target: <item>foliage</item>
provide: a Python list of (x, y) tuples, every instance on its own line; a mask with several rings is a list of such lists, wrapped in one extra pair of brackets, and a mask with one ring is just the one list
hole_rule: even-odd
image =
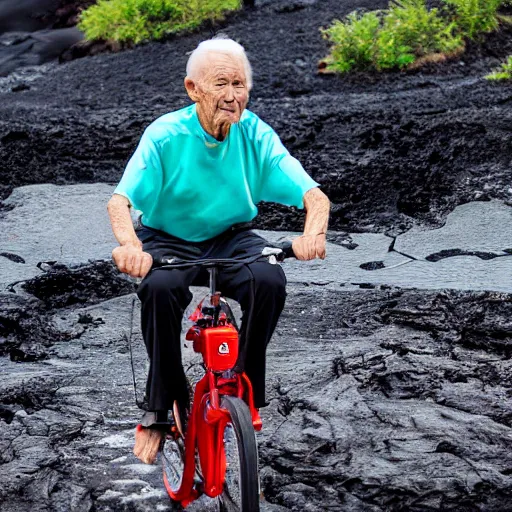
[(455, 24), (440, 16), (437, 9), (428, 10), (423, 0), (393, 0), (388, 10), (369, 12), (364, 14), (350, 13), (343, 22), (336, 19), (332, 26), (322, 31), (325, 38), (329, 39), (333, 45), (330, 55), (326, 62), (329, 71), (345, 72), (354, 69), (362, 70), (372, 68), (379, 70), (394, 68), (402, 68), (412, 63), (418, 58), (431, 53), (445, 53), (454, 52), (463, 45), (462, 38), (455, 33)]
[(78, 28), (83, 31), (89, 40), (102, 39), (138, 43), (145, 40), (160, 39), (171, 33), (194, 28), (207, 19), (214, 20), (221, 19), (226, 12), (238, 9), (240, 5), (240, 0), (100, 0), (96, 4), (83, 11)]
[(499, 68), (490, 74), (485, 77), (486, 79), (491, 80), (512, 80), (512, 55), (508, 57), (507, 61), (501, 64), (500, 68)]
[(391, 4), (387, 13), (383, 20), (383, 24), (378, 36), (375, 65), (377, 69), (387, 69), (397, 67), (401, 68), (410, 64), (420, 57), (434, 53), (452, 53), (462, 46), (462, 39), (454, 33), (456, 27), (453, 22), (449, 22), (440, 16), (437, 9), (428, 10), (423, 0), (397, 0)]
[(500, 6), (504, 4), (504, 0), (442, 0), (453, 9), (453, 19), (466, 38), (471, 39), (475, 39), (478, 35), (496, 30), (498, 26), (498, 16), (497, 12)]
[(481, 34), (496, 30), (500, 22), (510, 22), (506, 16), (497, 14), (500, 6), (512, 4), (512, 0), (442, 0), (445, 7), (428, 9), (425, 0), (391, 0), (389, 8), (384, 10), (368, 12), (364, 14), (354, 12), (348, 15), (344, 21), (335, 20), (331, 26), (322, 30), (323, 36), (332, 43), (331, 53), (325, 60), (326, 70), (338, 72), (372, 69), (381, 70), (411, 66), (418, 66), (426, 62), (440, 62), (464, 49), (464, 39), (476, 39)]
[(354, 68), (359, 69), (364, 69), (370, 66), (374, 59), (375, 47), (375, 43), (381, 22), (377, 12), (369, 12), (361, 16), (357, 12), (353, 12), (347, 16), (345, 23), (335, 19), (332, 26), (322, 31), (324, 36), (334, 43), (333, 45), (328, 67), (331, 71), (345, 72)]

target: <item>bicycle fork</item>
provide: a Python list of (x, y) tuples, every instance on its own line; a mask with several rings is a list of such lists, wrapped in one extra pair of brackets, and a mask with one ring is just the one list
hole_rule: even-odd
[[(191, 416), (185, 438), (185, 455), (183, 479), (179, 490), (175, 493), (167, 489), (173, 500), (180, 502), (184, 508), (203, 493), (212, 498), (220, 495), (223, 491), (226, 469), (226, 458), (224, 448), (224, 431), (231, 418), (229, 412), (220, 406), (220, 393), (215, 381), (215, 374), (210, 371), (196, 385), (192, 407)], [(245, 374), (235, 374), (237, 381), (236, 389), (238, 398), (247, 400), (251, 414), (254, 429), (258, 431), (263, 427), (258, 411), (254, 407), (251, 382)], [(194, 479), (196, 469), (196, 446), (203, 481), (200, 486)]]

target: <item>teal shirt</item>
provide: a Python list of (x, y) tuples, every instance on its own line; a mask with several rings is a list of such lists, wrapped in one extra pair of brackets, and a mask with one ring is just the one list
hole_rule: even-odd
[(240, 122), (232, 125), (225, 141), (218, 141), (202, 128), (194, 105), (161, 116), (146, 129), (135, 152), (129, 161), (121, 180), (114, 192), (126, 197), (135, 209), (142, 211), (142, 221), (144, 225), (164, 231), (176, 237), (193, 242), (199, 242), (212, 238), (237, 223), (251, 221), (257, 214), (257, 202), (268, 201), (303, 208), (303, 197), (306, 192), (318, 185), (304, 170), (300, 163), (289, 154), (272, 128), (247, 109), (243, 112)]

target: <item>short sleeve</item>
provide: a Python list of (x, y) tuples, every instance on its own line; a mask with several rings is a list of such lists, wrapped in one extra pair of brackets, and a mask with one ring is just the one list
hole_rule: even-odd
[(260, 201), (274, 202), (289, 206), (295, 206), (300, 209), (304, 208), (303, 199), (304, 194), (311, 189), (319, 186), (306, 172), (298, 160), (291, 156), (287, 149), (284, 146), (276, 133), (271, 129), (264, 134), (261, 143), (261, 148), (263, 159), (263, 165), (262, 182), (260, 192)]
[(163, 172), (159, 148), (146, 131), (143, 135), (136, 150), (130, 159), (126, 167), (120, 182), (116, 188), (113, 194), (119, 194), (127, 198), (135, 209), (141, 211), (146, 214), (150, 214), (150, 212), (155, 205), (159, 194), (162, 188), (163, 176)]

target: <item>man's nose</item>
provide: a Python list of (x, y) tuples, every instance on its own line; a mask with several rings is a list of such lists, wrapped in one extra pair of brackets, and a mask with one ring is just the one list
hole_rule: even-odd
[(226, 93), (224, 100), (229, 103), (233, 102), (235, 98), (235, 94), (234, 87), (231, 85), (230, 84), (227, 88)]

